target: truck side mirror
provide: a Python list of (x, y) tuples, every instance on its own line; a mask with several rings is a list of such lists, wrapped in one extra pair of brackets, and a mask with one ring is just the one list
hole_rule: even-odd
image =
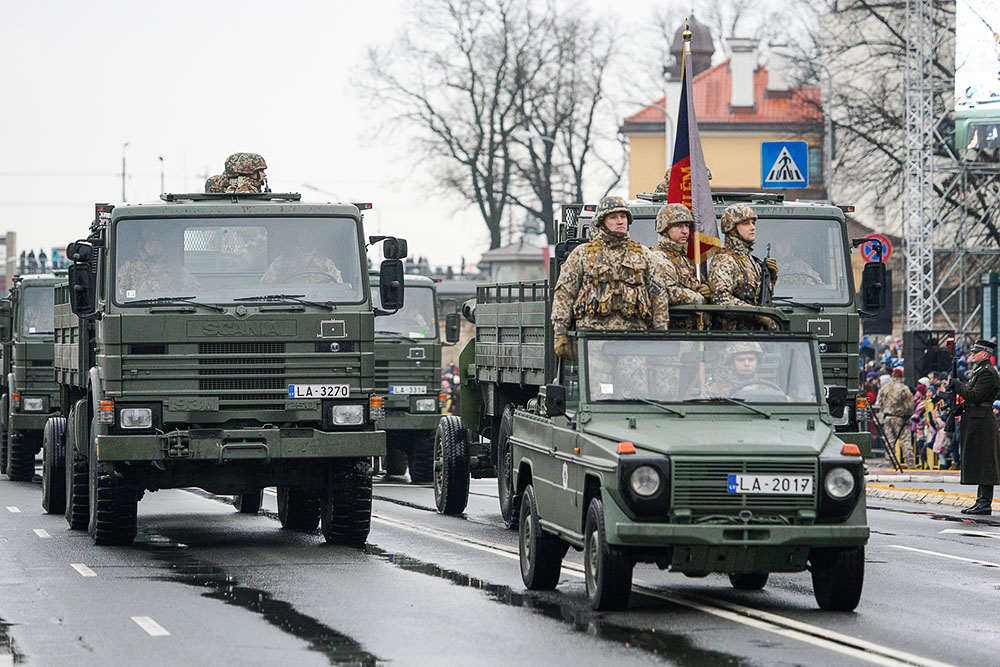
[(404, 270), (403, 263), (398, 259), (386, 259), (381, 262), (379, 276), (379, 289), (381, 308), (387, 311), (396, 311), (404, 306)]
[(93, 278), (88, 264), (81, 264), (73, 263), (68, 270), (69, 296), (71, 309), (73, 313), (80, 317), (84, 317), (94, 314), (96, 307), (95, 303), (96, 295), (93, 284)]
[(408, 252), (407, 240), (393, 237), (388, 237), (384, 240), (383, 247), (383, 254), (385, 258), (392, 260), (400, 260), (406, 257)]
[(825, 388), (826, 399), (831, 416), (838, 419), (843, 417), (845, 408), (847, 403), (847, 390), (846, 386), (828, 385)]
[(460, 337), (460, 316), (458, 312), (453, 312), (446, 315), (445, 322), (445, 340), (449, 343), (455, 343), (459, 341)]
[(566, 414), (566, 389), (563, 385), (553, 384), (545, 385), (544, 403), (545, 402), (544, 408), (546, 416), (551, 417), (560, 416)]
[(72, 261), (86, 264), (90, 263), (93, 256), (93, 248), (91, 244), (80, 241), (69, 243), (66, 250), (66, 257)]
[(862, 314), (869, 316), (877, 315), (885, 308), (888, 291), (886, 287), (886, 268), (884, 262), (867, 262), (864, 267), (862, 275), (861, 294), (861, 306)]

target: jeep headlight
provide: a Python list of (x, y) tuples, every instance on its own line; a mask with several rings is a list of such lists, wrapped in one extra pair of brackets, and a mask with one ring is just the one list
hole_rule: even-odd
[(364, 419), (364, 406), (359, 404), (350, 404), (348, 405), (333, 405), (331, 408), (331, 420), (335, 426), (344, 426), (359, 425), (363, 423)]
[(121, 429), (146, 429), (152, 427), (152, 409), (148, 407), (136, 407), (134, 408), (122, 408), (119, 413), (119, 424)]
[(414, 406), (416, 412), (432, 412), (436, 411), (437, 407), (435, 398), (422, 398), (416, 400)]
[(27, 412), (40, 412), (44, 410), (44, 398), (40, 397), (23, 397), (23, 410)]
[(824, 479), (824, 487), (827, 494), (832, 498), (839, 500), (843, 500), (852, 494), (855, 488), (855, 477), (848, 469), (841, 467), (836, 467), (829, 470)]
[(651, 466), (647, 465), (643, 465), (636, 468), (630, 476), (629, 481), (632, 490), (636, 495), (646, 498), (651, 497), (659, 491), (661, 486), (661, 481), (659, 472)]

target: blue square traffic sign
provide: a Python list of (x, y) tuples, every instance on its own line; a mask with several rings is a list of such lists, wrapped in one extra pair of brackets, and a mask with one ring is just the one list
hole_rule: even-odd
[(804, 188), (808, 186), (808, 144), (804, 141), (774, 141), (770, 142), (761, 142), (761, 187), (766, 188)]

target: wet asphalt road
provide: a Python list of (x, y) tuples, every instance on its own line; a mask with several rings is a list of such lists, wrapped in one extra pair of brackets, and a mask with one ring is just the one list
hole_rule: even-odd
[(920, 664), (995, 665), (1000, 623), (994, 618), (1000, 578), (1000, 519), (966, 522), (955, 512), (935, 513), (936, 507), (879, 502), (869, 513), (873, 534), (867, 553), (865, 592), (856, 614), (827, 613), (816, 609), (808, 574), (774, 575), (763, 592), (735, 592), (721, 575), (693, 580), (640, 564), (629, 611), (597, 614), (586, 609), (579, 554), (571, 550), (557, 591), (543, 594), (525, 592), (518, 571), (515, 532), (504, 529), (498, 514), (494, 480), (475, 481), (466, 517), (444, 517), (432, 512), (433, 490), (393, 482), (377, 484), (372, 532), (366, 550), (327, 546), (319, 535), (281, 530), (274, 515), (276, 497), (266, 493), (263, 515), (242, 516), (223, 500), (200, 492), (176, 490), (147, 494), (140, 504), (140, 534), (134, 547), (94, 547), (84, 533), (69, 531), (62, 517), (42, 513), (39, 484), (0, 481), (0, 665), (20, 662), (43, 665), (172, 664), (438, 664), (603, 665), (636, 664), (735, 665)]

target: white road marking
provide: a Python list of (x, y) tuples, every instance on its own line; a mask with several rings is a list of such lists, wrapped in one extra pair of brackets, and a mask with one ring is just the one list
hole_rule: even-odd
[(1000, 563), (993, 562), (976, 559), (972, 559), (945, 553), (899, 545), (888, 545), (892, 548), (904, 550), (950, 559), (991, 567), (1000, 568)]
[(149, 616), (134, 616), (130, 618), (151, 636), (155, 637), (160, 636), (170, 636), (169, 632)]
[(960, 529), (946, 529), (939, 531), (942, 534), (956, 534), (966, 536), (1000, 539), (1000, 533), (994, 533)]
[(82, 563), (71, 563), (71, 567), (78, 572), (81, 576), (86, 577), (96, 577), (97, 573), (86, 565)]
[(44, 529), (37, 528), (32, 531), (40, 538), (51, 538), (52, 536)]
[(7, 510), (12, 513), (21, 513), (21, 511), (18, 507), (14, 506), (7, 506)]
[[(852, 637), (824, 628), (772, 613), (737, 604), (688, 593), (678, 594), (665, 592), (637, 580), (634, 585), (639, 592), (740, 624), (775, 634), (875, 664), (892, 666), (911, 665), (921, 665), (929, 667), (949, 667), (947, 663), (938, 661)], [(506, 546), (431, 528), (425, 525), (416, 527), (372, 512), (374, 521), (462, 546), (476, 549), (514, 560), (520, 560), (517, 550)], [(563, 571), (567, 574), (581, 579), (585, 576), (581, 565), (563, 562)]]

